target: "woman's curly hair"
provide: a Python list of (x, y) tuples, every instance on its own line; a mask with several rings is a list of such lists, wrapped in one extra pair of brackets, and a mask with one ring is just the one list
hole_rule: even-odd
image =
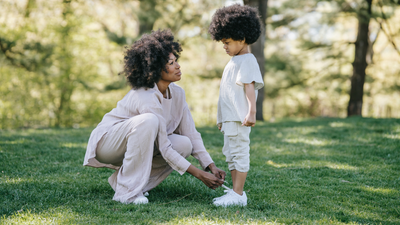
[(159, 30), (155, 31), (152, 31), (151, 34), (145, 34), (138, 40), (134, 42), (132, 46), (126, 48), (124, 55), (124, 69), (120, 74), (126, 75), (127, 81), (134, 90), (142, 87), (149, 88), (153, 88), (155, 84), (160, 80), (162, 70), (167, 72), (166, 65), (169, 60), (169, 54), (172, 53), (178, 58), (182, 49), (180, 43), (174, 41), (174, 36), (170, 30)]
[(220, 41), (225, 38), (226, 39), (230, 38), (237, 41), (245, 40), (245, 43), (250, 44), (256, 42), (259, 37), (261, 33), (261, 21), (260, 21), (257, 9), (253, 8), (249, 6), (244, 6), (237, 4), (235, 4), (230, 6), (221, 8), (217, 10), (213, 16), (209, 29), (209, 33), (211, 34), (213, 40)]

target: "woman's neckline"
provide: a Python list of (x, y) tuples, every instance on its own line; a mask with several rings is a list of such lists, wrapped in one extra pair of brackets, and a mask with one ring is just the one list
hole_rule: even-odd
[(169, 100), (172, 98), (171, 93), (170, 87), (168, 85), (166, 92), (166, 97), (164, 97), (164, 99)]

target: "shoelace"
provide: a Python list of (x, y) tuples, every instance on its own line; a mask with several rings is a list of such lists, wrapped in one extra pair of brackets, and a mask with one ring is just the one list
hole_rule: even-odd
[[(222, 198), (226, 197), (226, 195), (229, 195), (232, 190), (233, 192), (233, 189), (228, 188), (228, 187), (223, 184), (220, 186), (222, 187), (227, 190), (224, 190), (224, 193), (227, 193), (224, 195), (214, 199), (213, 201), (217, 201)], [(224, 181), (224, 183), (228, 184), (228, 182)]]
[[(224, 185), (224, 184), (220, 185), (228, 191), (231, 190), (231, 189)], [(224, 181), (224, 183), (228, 184), (228, 182)], [(224, 192), (226, 192), (225, 190)]]

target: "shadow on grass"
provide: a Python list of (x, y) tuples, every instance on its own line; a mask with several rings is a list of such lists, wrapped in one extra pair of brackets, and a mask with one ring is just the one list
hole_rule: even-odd
[[(288, 223), (353, 223), (400, 224), (400, 151), (400, 119), (388, 119), (352, 118), (346, 119), (328, 118), (297, 120), (286, 120), (273, 123), (260, 123), (252, 130), (251, 157), (251, 169), (248, 176), (245, 188), (249, 197), (248, 207), (217, 208), (211, 204), (211, 199), (223, 194), (222, 188), (215, 191), (207, 188), (202, 182), (186, 174), (182, 176), (175, 172), (157, 187), (150, 192), (148, 205), (127, 205), (112, 201), (113, 191), (106, 181), (113, 171), (108, 169), (95, 169), (82, 166), (86, 145), (91, 129), (57, 129), (0, 131), (0, 164), (1, 176), (0, 185), (1, 217), (10, 223), (22, 219), (33, 221), (38, 218), (58, 221), (62, 223), (134, 223), (263, 223), (267, 222)], [(227, 170), (221, 150), (223, 143), (222, 134), (214, 127), (203, 127), (198, 129), (202, 134), (206, 146), (217, 165), (221, 168)], [(191, 156), (189, 160), (198, 167), (198, 163)], [(231, 183), (230, 176), (226, 180)]]

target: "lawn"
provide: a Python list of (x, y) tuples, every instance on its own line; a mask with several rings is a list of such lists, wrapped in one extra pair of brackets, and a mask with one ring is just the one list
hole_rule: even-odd
[[(200, 181), (188, 174), (180, 176), (176, 171), (150, 193), (148, 205), (121, 204), (112, 200), (113, 192), (107, 181), (113, 170), (103, 168), (99, 169), (82, 166), (86, 145), (92, 128), (70, 129), (46, 129), (4, 130), (0, 131), (0, 224), (190, 224), (392, 224), (400, 224), (400, 119), (376, 119), (355, 117), (346, 119), (334, 118), (326, 118), (282, 120), (274, 123), (257, 123), (251, 134), (251, 167), (245, 187), (249, 200), (247, 207), (235, 207), (221, 208), (212, 205), (212, 199), (223, 194), (223, 189), (210, 190)], [(216, 127), (198, 127), (205, 144), (218, 167), (227, 170), (221, 150), (223, 143), (223, 138)], [(188, 158), (196, 167), (200, 166), (193, 157)], [(229, 175), (227, 181), (231, 184)]]

